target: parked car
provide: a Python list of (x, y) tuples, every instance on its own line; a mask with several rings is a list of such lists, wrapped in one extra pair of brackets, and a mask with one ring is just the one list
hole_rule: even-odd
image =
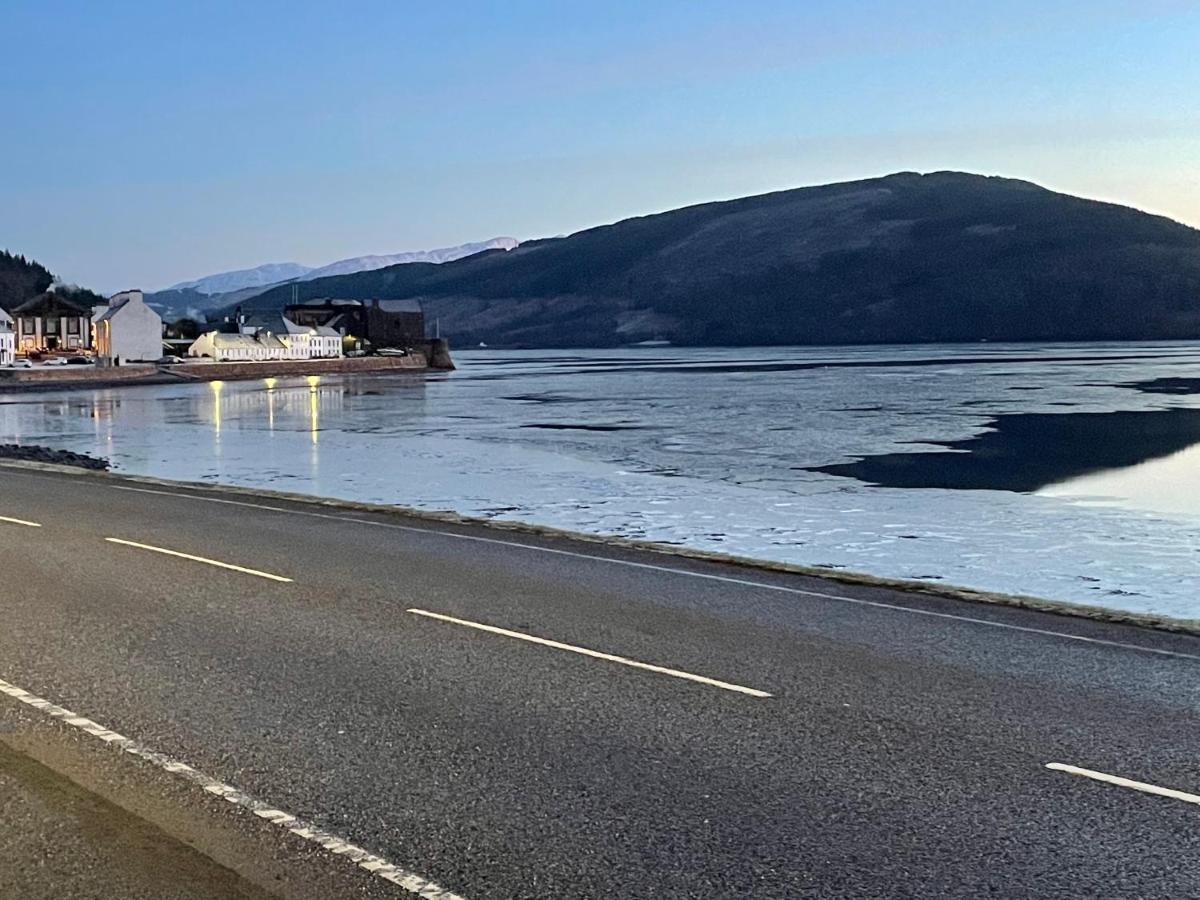
[(22, 358), (23, 359), (17, 359), (10, 365), (14, 368), (27, 369), (33, 368), (33, 364), (30, 360)]
[(64, 366), (68, 364), (66, 357), (52, 357), (44, 360), (42, 364), (44, 366)]
[(184, 363), (184, 358), (173, 356), (165, 356), (156, 360), (156, 364), (162, 366), (178, 365)]
[(93, 365), (94, 361), (90, 358), (82, 355), (78, 355), (67, 358), (66, 364), (71, 365)]

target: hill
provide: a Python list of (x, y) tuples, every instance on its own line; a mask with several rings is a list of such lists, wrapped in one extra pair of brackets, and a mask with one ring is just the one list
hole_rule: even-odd
[[(613, 346), (656, 337), (693, 345), (1200, 338), (1200, 231), (1126, 207), (1059, 194), (1025, 181), (950, 172), (910, 173), (710, 203), (628, 220), (559, 238), (528, 242), (509, 252), (487, 252), (438, 266), (418, 263), (300, 283), (298, 297), (418, 298), (452, 341), (464, 346), (484, 341), (493, 346)], [(292, 299), (290, 284), (244, 301), (252, 309), (279, 309)]]

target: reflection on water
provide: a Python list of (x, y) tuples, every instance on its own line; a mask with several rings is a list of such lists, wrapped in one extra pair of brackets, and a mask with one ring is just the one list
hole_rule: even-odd
[[(254, 382), (213, 382), (175, 386), (0, 399), (0, 433), (8, 433), (19, 443), (65, 447), (91, 445), (91, 452), (111, 459), (116, 470), (214, 480), (235, 479), (250, 470), (265, 478), (300, 479), (317, 486), (329, 478), (322, 471), (318, 452), (326, 421), (336, 422), (339, 429), (353, 431), (356, 422), (372, 418), (370, 399), (380, 394), (354, 378), (332, 380), (315, 375), (306, 377), (268, 378)], [(387, 417), (419, 415), (424, 408), (424, 382), (420, 379), (396, 379), (392, 385), (404, 387), (391, 398)], [(86, 433), (78, 425), (88, 423)]]
[(1166, 457), (1119, 469), (1104, 471), (1066, 480), (1039, 490), (1037, 494), (1047, 497), (1063, 498), (1090, 505), (1123, 507), (1176, 515), (1195, 515), (1200, 505), (1200, 442)]

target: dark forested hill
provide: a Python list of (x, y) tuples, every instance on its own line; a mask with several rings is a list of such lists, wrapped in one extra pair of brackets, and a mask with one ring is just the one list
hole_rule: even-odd
[[(39, 263), (5, 251), (0, 251), (0, 309), (10, 310), (48, 290), (55, 281), (53, 274)], [(88, 289), (73, 285), (58, 284), (54, 288), (55, 293), (84, 307), (89, 308), (105, 300), (102, 296)]]
[(43, 266), (22, 256), (13, 254), (7, 251), (0, 251), (0, 309), (9, 309), (47, 290), (54, 280), (52, 274)]
[[(447, 336), (460, 345), (609, 346), (658, 337), (685, 344), (753, 344), (997, 340), (1136, 339), (1200, 337), (1200, 231), (1125, 207), (1058, 194), (1023, 181), (947, 172), (930, 174), (903, 173), (871, 180), (807, 188), (684, 208), (439, 265), (413, 264), (307, 282), (298, 286), (299, 297), (419, 298)], [(290, 284), (245, 301), (251, 308), (280, 308), (292, 299)]]

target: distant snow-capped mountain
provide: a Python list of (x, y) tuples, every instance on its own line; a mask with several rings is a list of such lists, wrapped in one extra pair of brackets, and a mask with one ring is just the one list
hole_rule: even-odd
[(297, 263), (271, 263), (252, 268), (215, 274), (173, 285), (165, 290), (191, 290), (208, 295), (224, 294), (249, 288), (266, 287), (293, 280), (305, 281), (323, 277), (369, 271), (397, 264), (417, 262), (443, 263), (492, 249), (512, 250), (520, 243), (511, 237), (498, 237), (485, 241), (468, 243), (453, 247), (419, 251), (410, 251), (387, 255), (368, 255), (340, 260), (320, 267), (312, 267)]
[(301, 277), (309, 272), (314, 271), (312, 267), (290, 262), (265, 264), (254, 268), (219, 273), (172, 285), (165, 290), (193, 290), (199, 293), (213, 295), (250, 287), (262, 287)]
[(498, 237), (486, 241), (469, 243), (454, 247), (423, 251), (413, 251), (387, 255), (370, 255), (341, 260), (312, 270), (300, 276), (299, 280), (306, 281), (318, 278), (373, 270), (397, 264), (418, 262), (439, 263), (448, 262), (487, 250), (496, 249), (510, 250), (518, 246), (519, 241), (508, 237)]

